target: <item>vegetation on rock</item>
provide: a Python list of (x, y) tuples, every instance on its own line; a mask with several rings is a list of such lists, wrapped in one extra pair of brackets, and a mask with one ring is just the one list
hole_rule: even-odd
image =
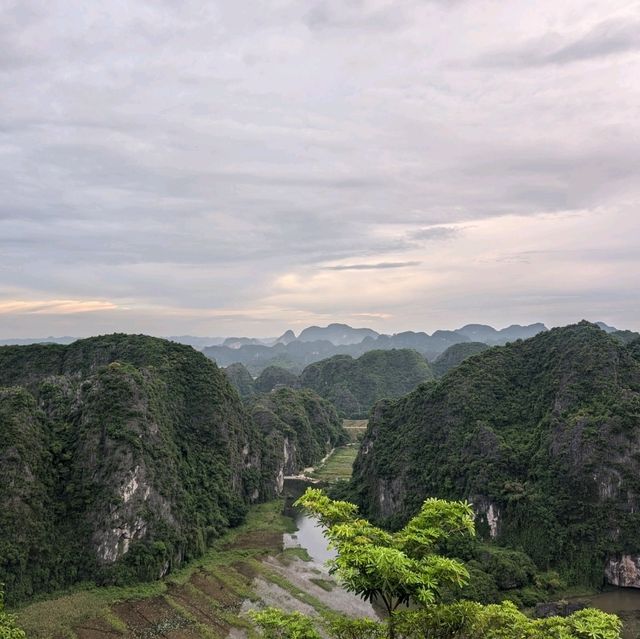
[(0, 639), (26, 639), (26, 633), (18, 627), (14, 615), (8, 614), (4, 609), (4, 593), (2, 589), (2, 584), (0, 584)]
[(240, 396), (243, 400), (250, 399), (255, 396), (256, 392), (254, 379), (244, 365), (240, 363), (234, 363), (222, 369), (231, 384), (237, 391)]
[(342, 421), (331, 404), (309, 389), (297, 390), (286, 388), (281, 388), (268, 394), (260, 395), (251, 405), (251, 413), (254, 423), (258, 426), (266, 441), (265, 453), (275, 457), (264, 465), (268, 473), (274, 467), (282, 468), (284, 474), (292, 475), (318, 463), (336, 446), (346, 443), (348, 437), (342, 426)]
[(279, 387), (285, 387), (296, 388), (298, 385), (298, 376), (286, 369), (278, 366), (267, 366), (261, 373), (255, 381), (255, 388), (258, 393), (268, 393)]
[(450, 370), (458, 366), (467, 358), (486, 350), (490, 347), (481, 342), (466, 342), (455, 344), (451, 346), (434, 360), (431, 364), (432, 369), (436, 377), (441, 377)]
[(426, 360), (417, 352), (407, 349), (382, 351), (371, 351), (356, 359), (346, 355), (339, 355), (306, 367), (299, 379), (302, 387), (310, 388), (333, 403), (341, 416), (351, 418), (366, 418), (374, 403), (383, 398), (397, 398), (409, 392), (422, 382), (433, 379), (433, 374)]
[(425, 384), (401, 400), (380, 402), (374, 410), (355, 468), (350, 492), (369, 516), (392, 527), (402, 526), (418, 509), (426, 497), (471, 500), (478, 517), (478, 529), (483, 537), (527, 552), (540, 570), (556, 569), (570, 583), (600, 585), (607, 560), (618, 553), (640, 554), (640, 541), (636, 533), (640, 522), (640, 458), (632, 452), (640, 447), (640, 341), (625, 344), (585, 321), (577, 325), (544, 332), (531, 339), (492, 349), (466, 360), (438, 382)]
[(0, 347), (0, 530), (0, 580), (6, 583), (9, 603), (84, 580), (115, 584), (156, 578), (201, 553), (226, 528), (241, 522), (248, 502), (273, 494), (278, 468), (266, 466), (265, 443), (224, 376), (212, 362), (190, 347), (145, 336), (111, 335), (60, 345)]

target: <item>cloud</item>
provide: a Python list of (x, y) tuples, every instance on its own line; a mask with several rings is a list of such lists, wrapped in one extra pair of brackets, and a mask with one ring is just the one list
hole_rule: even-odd
[(571, 63), (593, 60), (618, 54), (640, 51), (640, 19), (619, 18), (606, 20), (597, 24), (581, 35), (563, 36), (556, 34), (549, 34), (532, 40), (519, 47), (499, 50), (482, 56), (479, 61), (480, 65), (487, 66), (520, 68), (570, 64)]
[(110, 302), (89, 300), (49, 300), (33, 301), (11, 300), (0, 301), (0, 315), (5, 314), (44, 314), (63, 315), (104, 311), (109, 311), (117, 309), (117, 305)]
[(460, 228), (440, 226), (431, 226), (433, 227), (420, 228), (409, 233), (409, 238), (413, 240), (424, 241), (446, 240), (451, 239), (459, 235), (461, 231)]
[(331, 266), (320, 267), (324, 270), (337, 271), (362, 270), (378, 270), (391, 269), (404, 268), (412, 266), (416, 266), (421, 263), (417, 261), (407, 261), (405, 262), (384, 262), (368, 264), (367, 263), (353, 264), (346, 264)]
[[(123, 330), (161, 334), (247, 332), (280, 334), (290, 324), (363, 316), (386, 332), (404, 328), (429, 329), (481, 319), (483, 303), (502, 316), (500, 323), (542, 320), (543, 305), (516, 313), (506, 297), (526, 269), (545, 261), (569, 270), (558, 254), (571, 255), (572, 268), (584, 268), (582, 235), (596, 236), (604, 248), (597, 261), (605, 277), (597, 286), (615, 291), (639, 265), (633, 250), (635, 227), (618, 236), (622, 216), (636, 216), (640, 195), (639, 57), (636, 53), (640, 14), (624, 0), (519, 3), (401, 0), (316, 0), (305, 3), (265, 0), (248, 12), (237, 2), (111, 2), (106, 11), (78, 0), (2, 2), (0, 21), (0, 241), (0, 337)], [(593, 230), (547, 220), (579, 211), (585, 220), (617, 220)], [(476, 279), (477, 264), (504, 270), (502, 288)], [(555, 279), (547, 272), (526, 282), (542, 300)], [(97, 300), (116, 306), (83, 313), (66, 311)], [(619, 326), (636, 320), (627, 306), (620, 304)], [(30, 300), (72, 300), (72, 305), (34, 305)], [(540, 227), (554, 237), (532, 240), (528, 235)], [(537, 256), (552, 239), (558, 252)], [(501, 251), (485, 251), (496, 241)]]

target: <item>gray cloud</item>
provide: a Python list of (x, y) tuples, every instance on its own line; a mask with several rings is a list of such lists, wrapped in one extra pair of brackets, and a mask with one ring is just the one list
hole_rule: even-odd
[(447, 240), (455, 237), (459, 235), (461, 231), (457, 228), (438, 226), (421, 228), (411, 232), (409, 236), (412, 240), (425, 241)]
[(536, 67), (550, 65), (560, 65), (591, 60), (618, 54), (640, 51), (640, 20), (627, 18), (606, 20), (594, 26), (582, 35), (577, 36), (563, 37), (556, 34), (550, 34), (532, 40), (519, 47), (499, 50), (481, 57), (479, 63), (486, 66), (507, 67)]
[(373, 263), (369, 264), (365, 263), (357, 264), (352, 264), (329, 266), (322, 267), (323, 270), (341, 271), (358, 270), (379, 270), (403, 268), (412, 266), (416, 266), (421, 263), (418, 261), (408, 261), (404, 262), (389, 262)]

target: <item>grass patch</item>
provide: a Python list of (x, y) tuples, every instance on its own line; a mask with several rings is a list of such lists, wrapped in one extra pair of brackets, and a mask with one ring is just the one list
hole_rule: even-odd
[(332, 612), (330, 608), (320, 600), (294, 585), (286, 579), (276, 572), (264, 566), (261, 566), (261, 573), (264, 578), (277, 585), (300, 601), (312, 607), (321, 615), (326, 615)]
[(293, 547), (291, 548), (286, 548), (278, 557), (279, 561), (285, 565), (290, 565), (294, 559), (298, 559), (307, 562), (312, 561), (311, 557), (306, 549), (301, 547)]
[(359, 444), (349, 444), (349, 445), (337, 448), (334, 451), (325, 462), (324, 464), (316, 469), (311, 473), (311, 477), (324, 481), (329, 482), (341, 479), (349, 479), (352, 474), (352, 467), (358, 452)]
[(366, 431), (368, 423), (368, 420), (361, 420), (343, 419), (343, 427), (348, 434), (352, 443), (358, 442), (360, 436), (364, 435)]
[(334, 589), (336, 585), (333, 581), (325, 579), (319, 578), (310, 578), (310, 581), (318, 586), (324, 590), (330, 592)]

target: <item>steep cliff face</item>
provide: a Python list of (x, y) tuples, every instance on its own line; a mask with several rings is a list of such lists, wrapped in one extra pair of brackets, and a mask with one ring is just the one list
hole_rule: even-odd
[(541, 568), (557, 567), (570, 581), (600, 583), (605, 575), (611, 582), (640, 586), (639, 572), (629, 568), (640, 555), (640, 507), (640, 343), (623, 344), (594, 325), (584, 324), (551, 330), (526, 341), (488, 350), (464, 362), (438, 382), (427, 384), (401, 400), (377, 404), (354, 469), (353, 488), (362, 506), (375, 518), (399, 524), (415, 512), (425, 497), (467, 498), (475, 505), (480, 531), (504, 544), (524, 549)]
[(114, 335), (79, 341), (69, 346), (0, 347), (0, 524), (0, 578), (14, 601), (84, 579), (117, 583), (159, 577), (189, 558), (199, 555), (222, 530), (241, 521), (248, 502), (272, 495), (278, 469), (264, 466), (264, 438), (252, 422), (223, 374), (211, 361), (193, 349), (163, 340), (139, 336)]
[(270, 456), (264, 460), (265, 471), (270, 474), (275, 468), (279, 478), (278, 487), (282, 491), (280, 483), (284, 480), (284, 476), (297, 474), (305, 468), (316, 464), (337, 445), (345, 443), (348, 437), (333, 406), (310, 390), (296, 390), (288, 388), (282, 388), (261, 396), (253, 404), (251, 410), (253, 419), (268, 442), (265, 448)]

